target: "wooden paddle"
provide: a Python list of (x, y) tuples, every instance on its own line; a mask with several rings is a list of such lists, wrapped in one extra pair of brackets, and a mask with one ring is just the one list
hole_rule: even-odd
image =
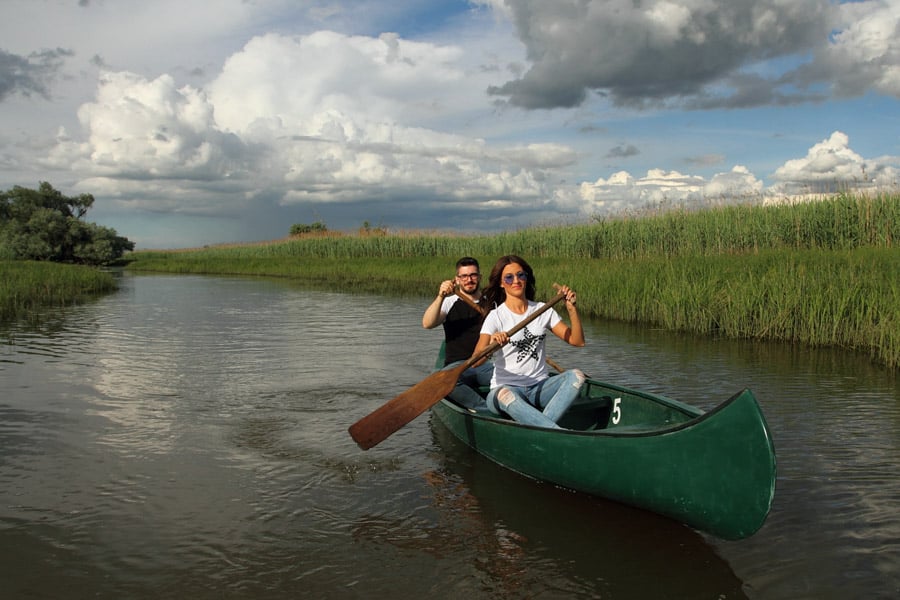
[[(544, 360), (550, 367), (556, 370), (559, 375), (567, 370), (549, 357)], [(589, 379), (592, 377), (589, 374), (585, 373), (585, 377)]]
[(552, 359), (550, 357), (546, 357), (545, 361), (550, 367), (554, 369), (559, 373), (563, 373), (565, 370), (562, 366), (557, 363)]
[[(501, 346), (497, 343), (492, 343), (454, 369), (437, 371), (350, 426), (349, 433), (361, 449), (368, 450), (388, 437), (446, 396), (452, 391), (462, 373), (470, 367), (494, 352)], [(565, 294), (560, 292), (551, 300), (508, 331), (507, 335), (511, 337), (544, 312), (565, 298)]]
[(469, 296), (460, 291), (459, 287), (457, 284), (455, 287), (455, 293), (458, 297), (475, 310), (483, 317), (488, 313), (487, 307), (483, 307), (479, 304), (474, 302)]

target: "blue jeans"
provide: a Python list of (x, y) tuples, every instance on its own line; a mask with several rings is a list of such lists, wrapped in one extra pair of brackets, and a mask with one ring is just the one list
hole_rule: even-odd
[(490, 409), (498, 414), (506, 414), (516, 421), (526, 424), (549, 428), (559, 428), (557, 423), (579, 394), (585, 379), (584, 373), (577, 369), (569, 369), (558, 375), (550, 377), (535, 385), (526, 387), (502, 385), (492, 389), (487, 396), (487, 404)]
[[(493, 374), (493, 365), (492, 361), (487, 361), (480, 366), (466, 369), (460, 376), (454, 389), (446, 396), (457, 404), (465, 408), (472, 409), (486, 408), (485, 399), (475, 390), (479, 387), (490, 385)], [(466, 361), (461, 360), (446, 365), (442, 370), (448, 370), (458, 366)]]

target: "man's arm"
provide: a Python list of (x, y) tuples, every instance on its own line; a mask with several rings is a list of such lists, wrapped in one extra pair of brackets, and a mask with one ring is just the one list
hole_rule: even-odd
[(454, 285), (453, 280), (446, 280), (441, 283), (438, 294), (432, 302), (427, 308), (422, 319), (422, 326), (426, 329), (431, 329), (443, 323), (444, 317), (441, 313), (441, 308), (444, 298), (453, 293)]

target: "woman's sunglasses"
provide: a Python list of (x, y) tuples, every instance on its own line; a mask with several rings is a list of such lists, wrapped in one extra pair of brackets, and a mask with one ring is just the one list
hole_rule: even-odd
[(515, 279), (522, 280), (520, 281), (527, 282), (528, 280), (528, 275), (526, 272), (520, 271), (514, 274), (508, 274), (504, 275), (502, 279), (504, 283), (508, 285), (513, 283)]

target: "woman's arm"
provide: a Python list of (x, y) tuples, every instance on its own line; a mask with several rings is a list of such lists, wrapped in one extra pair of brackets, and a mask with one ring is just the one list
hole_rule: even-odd
[(559, 291), (566, 293), (565, 305), (569, 316), (570, 326), (561, 321), (554, 326), (551, 331), (559, 338), (571, 345), (581, 347), (585, 346), (585, 341), (583, 329), (576, 305), (576, 296), (575, 292), (566, 286), (560, 286)]
[[(508, 333), (500, 329), (500, 322), (495, 311), (491, 311), (482, 324), (481, 332), (472, 354), (474, 356), (480, 353), (492, 343), (496, 343), (501, 346), (507, 343), (509, 338)], [(477, 362), (472, 366), (479, 366), (489, 358), (487, 355), (483, 360)]]
[[(478, 354), (486, 348), (492, 341), (492, 334), (481, 333), (474, 349), (472, 356), (474, 356)], [(485, 356), (484, 358), (478, 361), (471, 366), (476, 367), (482, 364), (487, 360), (488, 360), (489, 356)]]

